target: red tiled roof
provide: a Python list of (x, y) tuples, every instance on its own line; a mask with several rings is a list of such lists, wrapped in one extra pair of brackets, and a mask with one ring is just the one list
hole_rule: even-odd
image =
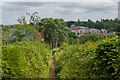
[(12, 28), (20, 26), (24, 26), (24, 24), (15, 24), (10, 28)]
[(82, 28), (77, 28), (80, 29)]
[(78, 30), (73, 30), (76, 31)]
[(86, 30), (90, 30), (90, 28), (85, 28)]

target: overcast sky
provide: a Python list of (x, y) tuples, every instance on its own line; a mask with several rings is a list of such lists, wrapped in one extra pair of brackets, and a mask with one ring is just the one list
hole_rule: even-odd
[[(39, 0), (34, 0), (34, 2), (32, 2), (33, 0), (29, 1), (31, 0), (22, 1), (24, 0), (17, 0), (17, 2), (14, 0), (4, 0), (3, 2), (2, 0), (2, 5), (0, 4), (0, 8), (2, 7), (2, 9), (0, 9), (0, 14), (2, 18), (2, 21), (0, 18), (0, 25), (1, 23), (6, 24), (17, 24), (17, 18), (20, 17), (25, 16), (25, 12), (29, 12), (32, 13), (36, 11), (39, 12), (39, 17), (44, 18), (48, 17), (57, 18), (62, 18), (66, 21), (75, 20), (75, 21), (79, 19), (82, 21), (88, 21), (86, 20), (90, 19), (94, 21), (104, 19), (114, 19), (118, 17), (118, 0), (98, 0), (97, 2), (94, 0), (77, 0), (73, 0), (69, 1), (67, 0), (65, 1), (61, 0), (54, 1), (56, 0), (49, 0), (49, 3), (48, 0), (43, 0), (45, 1)], [(51, 1), (53, 2), (50, 2)]]

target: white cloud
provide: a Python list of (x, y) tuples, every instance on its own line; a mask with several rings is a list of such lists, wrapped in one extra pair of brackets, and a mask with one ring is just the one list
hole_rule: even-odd
[(25, 12), (29, 12), (32, 13), (36, 11), (39, 12), (39, 16), (43, 18), (48, 17), (58, 18), (62, 18), (66, 20), (75, 20), (79, 19), (82, 20), (86, 20), (90, 19), (96, 21), (96, 20), (100, 20), (102, 18), (109, 18), (113, 19), (117, 17), (117, 3), (113, 2), (89, 2), (91, 3), (87, 2), (73, 2), (75, 3), (69, 2), (63, 2), (59, 3), (53, 2), (36, 2), (32, 3), (24, 2), (4, 2), (3, 9), (3, 23), (6, 24), (16, 24), (17, 22), (17, 18), (25, 15)]
[(2, 2), (0, 2), (0, 24), (2, 24)]

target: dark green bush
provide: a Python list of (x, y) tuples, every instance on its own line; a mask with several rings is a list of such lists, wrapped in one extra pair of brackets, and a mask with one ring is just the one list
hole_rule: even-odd
[(100, 42), (96, 48), (95, 52), (96, 54), (94, 65), (93, 71), (95, 75), (101, 78), (120, 78), (120, 59), (119, 61), (120, 53), (119, 51), (120, 47), (120, 40), (116, 38), (111, 38), (113, 39), (106, 41), (102, 41), (101, 44)]

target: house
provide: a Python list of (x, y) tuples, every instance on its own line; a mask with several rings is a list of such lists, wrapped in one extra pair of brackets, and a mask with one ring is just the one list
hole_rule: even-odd
[(100, 32), (102, 34), (107, 34), (108, 33), (106, 29), (101, 29)]
[(19, 27), (20, 26), (24, 26), (24, 24), (15, 24), (10, 27), (12, 28)]
[(76, 29), (71, 31), (75, 32), (76, 36), (78, 33), (78, 31)]
[(77, 32), (78, 30), (78, 36), (84, 35), (85, 33), (89, 33), (89, 29), (90, 30), (88, 27), (80, 26), (76, 28), (78, 28)]
[(82, 26), (78, 26), (75, 28), (81, 29), (85, 29), (87, 27)]
[(82, 35), (84, 35), (86, 33), (86, 29), (79, 29), (78, 32), (79, 36)]
[(100, 34), (100, 30), (93, 28), (89, 30), (90, 35), (92, 33)]
[(71, 25), (70, 28), (72, 30), (73, 30), (77, 27), (75, 25)]
[(72, 31), (76, 33), (76, 35), (80, 36), (86, 34), (86, 33), (93, 34), (91, 33), (101, 34), (105, 34), (106, 35), (108, 33), (106, 29), (102, 29), (100, 30), (95, 28), (91, 28), (91, 29), (87, 27), (81, 26), (76, 26), (75, 28), (75, 25), (71, 25), (70, 28), (71, 30), (72, 28)]

